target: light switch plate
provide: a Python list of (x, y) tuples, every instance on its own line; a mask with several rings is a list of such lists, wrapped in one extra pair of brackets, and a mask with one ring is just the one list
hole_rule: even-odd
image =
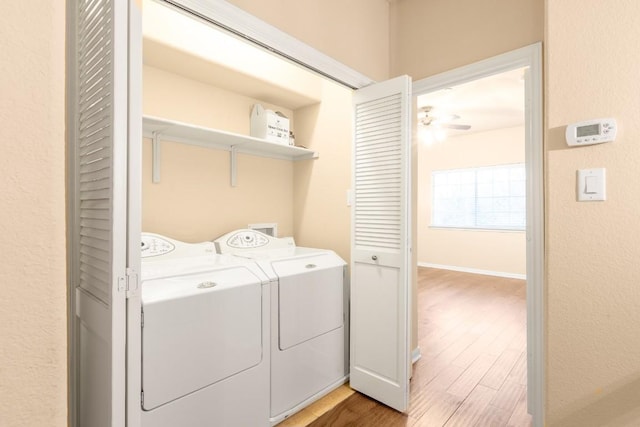
[(577, 171), (577, 195), (578, 201), (602, 201), (606, 200), (606, 168), (594, 168), (592, 169), (582, 169)]
[(346, 193), (346, 197), (347, 205), (348, 207), (352, 206), (353, 202), (353, 190), (349, 189), (348, 189)]

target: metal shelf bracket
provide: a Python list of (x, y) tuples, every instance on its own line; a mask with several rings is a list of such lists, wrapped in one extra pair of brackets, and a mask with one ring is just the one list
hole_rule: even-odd
[(237, 154), (236, 147), (231, 145), (230, 150), (230, 181), (231, 187), (236, 187), (237, 185)]
[(160, 133), (156, 131), (152, 133), (152, 181), (155, 185), (160, 182), (160, 157), (161, 153), (160, 138)]

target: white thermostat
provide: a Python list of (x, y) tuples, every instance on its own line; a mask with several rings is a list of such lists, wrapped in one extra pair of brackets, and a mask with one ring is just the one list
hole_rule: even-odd
[(570, 146), (590, 145), (614, 141), (617, 133), (617, 127), (616, 120), (612, 118), (598, 119), (590, 120), (568, 125), (565, 133), (567, 144)]

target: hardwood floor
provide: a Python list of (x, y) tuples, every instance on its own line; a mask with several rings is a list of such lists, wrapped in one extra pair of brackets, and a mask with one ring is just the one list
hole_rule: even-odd
[(411, 402), (408, 414), (401, 414), (359, 393), (354, 393), (315, 420), (298, 423), (294, 417), (282, 423), (288, 426), (331, 427), (351, 426), (428, 427), (484, 426), (491, 427), (528, 427), (532, 422), (526, 410), (526, 310), (524, 281), (420, 267), (418, 291), (419, 323), (418, 327), (419, 341), (422, 357), (415, 365), (411, 386)]

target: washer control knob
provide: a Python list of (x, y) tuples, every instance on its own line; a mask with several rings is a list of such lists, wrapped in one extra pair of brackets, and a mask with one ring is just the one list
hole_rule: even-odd
[(197, 288), (202, 289), (206, 289), (211, 288), (217, 286), (217, 283), (210, 281), (204, 281), (206, 282), (202, 282), (197, 285)]

